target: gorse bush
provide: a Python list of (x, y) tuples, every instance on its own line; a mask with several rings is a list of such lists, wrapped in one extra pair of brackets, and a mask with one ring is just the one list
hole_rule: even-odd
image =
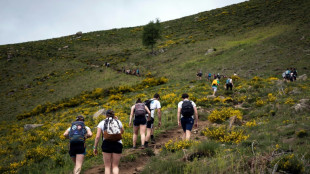
[(224, 109), (219, 109), (213, 110), (211, 114), (208, 116), (208, 120), (211, 122), (216, 123), (221, 123), (225, 121), (229, 118), (235, 116), (236, 116), (237, 119), (242, 120), (242, 113), (238, 110), (237, 110), (230, 108), (222, 108)]
[(203, 135), (204, 135), (211, 139), (224, 143), (233, 143), (238, 144), (243, 141), (249, 138), (249, 135), (244, 135), (244, 130), (235, 130), (235, 128), (234, 127), (231, 131), (227, 131), (227, 127), (225, 126), (219, 126), (221, 127), (213, 128), (206, 128), (206, 129), (202, 131)]
[(190, 141), (184, 140), (169, 140), (164, 146), (162, 150), (166, 150), (172, 152), (179, 151), (177, 150), (187, 149), (192, 146), (195, 145), (196, 145), (200, 142), (199, 141), (191, 140)]
[(277, 165), (277, 171), (281, 171), (291, 173), (297, 174), (306, 172), (303, 164), (301, 160), (298, 159), (296, 155), (292, 153), (293, 154), (288, 154), (280, 157), (274, 160), (273, 160), (271, 164), (274, 166)]

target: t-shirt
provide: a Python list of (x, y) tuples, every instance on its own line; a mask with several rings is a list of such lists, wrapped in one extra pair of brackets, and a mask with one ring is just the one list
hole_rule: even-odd
[[(178, 108), (179, 108), (183, 109), (182, 108), (183, 101), (190, 101), (186, 99), (184, 100), (179, 102), (178, 104)], [(196, 105), (192, 100), (191, 103), (193, 106), (194, 107), (196, 107)], [(181, 115), (181, 119), (183, 117), (182, 113)], [(194, 115), (192, 117), (194, 120)]]
[[(87, 130), (92, 130), (87, 126), (85, 126), (86, 131)], [(66, 130), (70, 131), (71, 127), (70, 127)]]
[(161, 105), (159, 101), (154, 99), (151, 101), (150, 107), (151, 117), (154, 118), (155, 114), (155, 109), (160, 109), (161, 107)]
[[(104, 124), (106, 119), (104, 120), (103, 120), (98, 124), (97, 128), (100, 128), (102, 131), (102, 135), (104, 132), (103, 133), (104, 128)], [(123, 126), (120, 120), (117, 120), (119, 124), (120, 128), (120, 130)], [(117, 142), (122, 143), (122, 141), (120, 140)], [(104, 140), (104, 137), (101, 138)]]

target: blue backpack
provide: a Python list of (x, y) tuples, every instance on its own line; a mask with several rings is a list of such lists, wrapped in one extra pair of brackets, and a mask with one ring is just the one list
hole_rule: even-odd
[(85, 142), (85, 136), (87, 132), (85, 126), (84, 122), (82, 121), (77, 121), (73, 122), (70, 129), (69, 134), (70, 143), (74, 143)]
[(227, 79), (226, 82), (226, 84), (230, 84), (231, 83), (230, 79)]

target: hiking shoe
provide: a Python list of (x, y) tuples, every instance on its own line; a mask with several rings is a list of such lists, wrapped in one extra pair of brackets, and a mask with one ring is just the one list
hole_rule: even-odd
[(153, 144), (157, 143), (155, 141), (155, 139), (151, 139), (151, 143)]
[(145, 149), (145, 145), (143, 145), (142, 144), (141, 149)]
[(148, 142), (145, 142), (144, 146), (146, 147), (144, 148), (148, 148)]
[(137, 149), (137, 147), (135, 146), (133, 146), (132, 149)]

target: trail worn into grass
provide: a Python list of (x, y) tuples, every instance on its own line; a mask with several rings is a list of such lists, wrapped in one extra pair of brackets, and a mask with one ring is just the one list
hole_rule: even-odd
[[(151, 155), (147, 154), (148, 153), (144, 150), (137, 148), (139, 149), (125, 149), (122, 155), (122, 158), (127, 160), (123, 161), (121, 160), (119, 167), (120, 169), (120, 173), (125, 174), (136, 174), (141, 173), (145, 166), (149, 161)], [(154, 144), (150, 144), (148, 148), (152, 150), (156, 156), (160, 153), (160, 150), (164, 145), (167, 142), (171, 139), (181, 139), (182, 137), (182, 130), (181, 126), (176, 128), (164, 131), (159, 135), (156, 138), (156, 143)], [(200, 139), (198, 140), (206, 139), (206, 137), (201, 135), (201, 131), (207, 126), (211, 123), (207, 121), (199, 121), (199, 125), (198, 128), (193, 127), (191, 139)], [(102, 164), (94, 167), (84, 172), (86, 174), (103, 174), (104, 172), (104, 165), (102, 162)]]

